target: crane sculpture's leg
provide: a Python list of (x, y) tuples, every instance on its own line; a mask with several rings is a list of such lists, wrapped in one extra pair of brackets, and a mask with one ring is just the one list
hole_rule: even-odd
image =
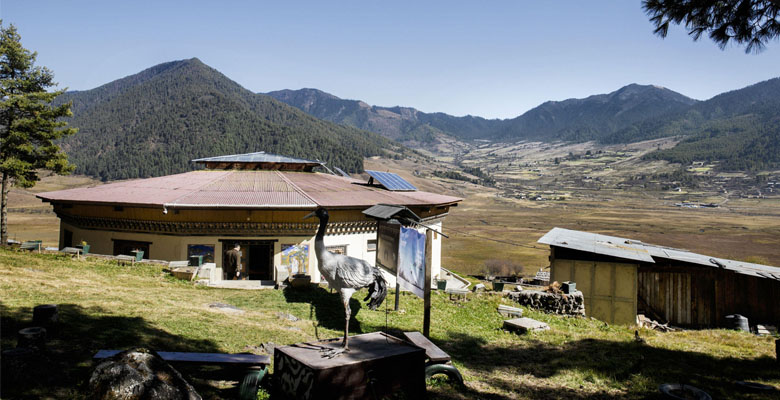
[(344, 303), (345, 311), (345, 326), (344, 337), (342, 345), (344, 351), (348, 351), (349, 350), (348, 345), (348, 332), (349, 322), (351, 314), (351, 310), (349, 306), (349, 298), (345, 298), (347, 299), (343, 299)]
[(332, 358), (337, 356), (345, 352), (349, 352), (348, 343), (348, 328), (351, 315), (351, 310), (349, 304), (351, 298), (355, 290), (350, 288), (345, 288), (340, 290), (340, 294), (345, 311), (345, 325), (344, 336), (341, 348), (336, 349), (332, 348), (322, 349), (323, 357)]

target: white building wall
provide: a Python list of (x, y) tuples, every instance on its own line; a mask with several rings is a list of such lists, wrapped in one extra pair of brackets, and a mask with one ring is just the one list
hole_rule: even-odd
[[(321, 279), (317, 265), (317, 259), (314, 248), (314, 237), (288, 236), (185, 236), (96, 230), (78, 228), (61, 221), (60, 238), (60, 248), (64, 247), (64, 229), (73, 231), (73, 245), (86, 241), (90, 246), (90, 253), (112, 255), (114, 247), (114, 240), (124, 240), (146, 242), (150, 242), (148, 258), (169, 261), (187, 260), (188, 244), (214, 245), (214, 261), (217, 267), (216, 275), (220, 280), (222, 276), (222, 255), (227, 249), (223, 248), (223, 240), (267, 240), (274, 241), (273, 259), (274, 269), (282, 264), (282, 246), (294, 244), (301, 245), (305, 244), (309, 246), (309, 259), (308, 270), (314, 283), (319, 283)], [(376, 251), (368, 251), (368, 241), (377, 239), (376, 231), (363, 233), (342, 233), (325, 235), (325, 246), (346, 246), (348, 256), (362, 259), (374, 266), (376, 261)], [(436, 280), (441, 270), (441, 235), (434, 234), (432, 245), (432, 279)], [(388, 287), (395, 288), (395, 276), (383, 270)], [(439, 221), (429, 226), (440, 232), (443, 224)], [(419, 230), (424, 233), (424, 229)]]

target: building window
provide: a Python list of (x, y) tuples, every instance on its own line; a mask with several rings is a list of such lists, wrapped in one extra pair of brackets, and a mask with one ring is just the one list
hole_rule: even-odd
[(339, 245), (337, 246), (328, 246), (327, 245), (326, 250), (336, 254), (347, 255), (347, 245)]
[(203, 256), (202, 263), (214, 263), (214, 245), (200, 244), (188, 244), (188, 250), (187, 257), (198, 256)]
[(376, 251), (377, 249), (377, 239), (367, 240), (367, 251)]

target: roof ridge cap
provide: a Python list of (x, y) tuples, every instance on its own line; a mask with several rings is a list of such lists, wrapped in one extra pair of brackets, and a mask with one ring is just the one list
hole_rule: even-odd
[(285, 176), (284, 175), (281, 171), (275, 170), (274, 172), (283, 180), (288, 184), (297, 192), (317, 206), (320, 204), (316, 201), (304, 191), (294, 183)]

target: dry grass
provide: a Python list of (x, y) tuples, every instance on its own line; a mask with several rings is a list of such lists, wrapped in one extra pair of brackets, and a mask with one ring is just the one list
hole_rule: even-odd
[[(344, 313), (337, 295), (320, 288), (307, 291), (240, 291), (198, 287), (169, 277), (159, 267), (139, 265), (133, 268), (102, 261), (78, 261), (65, 257), (0, 250), (1, 329), (3, 350), (15, 346), (15, 331), (30, 324), (32, 306), (47, 303), (59, 303), (62, 325), (52, 335), (45, 358), (33, 370), (17, 371), (3, 369), (2, 398), (81, 398), (81, 385), (91, 372), (90, 356), (100, 349), (139, 346), (172, 351), (227, 352), (255, 351), (253, 347), (270, 341), (280, 345), (340, 336)], [(431, 339), (451, 355), (467, 381), (464, 389), (438, 379), (429, 383), (430, 399), (558, 399), (609, 398), (632, 399), (654, 397), (661, 382), (685, 382), (707, 390), (715, 398), (772, 398), (745, 394), (733, 383), (738, 380), (752, 380), (780, 387), (780, 372), (775, 366), (773, 340), (739, 332), (719, 330), (664, 333), (640, 330), (647, 344), (634, 343), (632, 327), (610, 326), (596, 320), (548, 315), (526, 309), (526, 315), (549, 324), (552, 330), (521, 336), (501, 330), (502, 318), (495, 310), (499, 304), (510, 304), (508, 300), (493, 294), (471, 295), (464, 304), (451, 303), (446, 295), (434, 294)], [(357, 299), (360, 293), (352, 301), (351, 333), (387, 330), (392, 334), (422, 328), (422, 300), (406, 293), (401, 296), (402, 313), (366, 310)], [(235, 372), (185, 370), (205, 398), (235, 398)], [(218, 301), (242, 308), (243, 314), (223, 313), (207, 306)], [(277, 315), (282, 311), (301, 319), (293, 322)]]
[[(535, 244), (537, 240), (553, 227), (559, 227), (625, 237), (659, 245), (685, 249), (703, 254), (738, 260), (757, 259), (765, 260), (771, 265), (780, 265), (780, 200), (762, 200), (754, 204), (739, 202), (717, 209), (681, 209), (661, 201), (619, 198), (610, 202), (593, 203), (581, 201), (547, 202), (542, 203), (485, 196), (470, 196), (452, 211), (445, 224), (445, 231), (452, 236), (444, 242), (443, 265), (465, 273), (478, 273), (488, 259), (505, 258), (526, 266), (526, 273), (531, 275), (540, 267), (549, 265), (547, 258), (549, 251), (547, 246)], [(495, 240), (512, 242), (518, 245), (502, 243)]]
[(53, 212), (50, 204), (46, 203), (35, 197), (36, 194), (44, 192), (96, 185), (101, 182), (89, 177), (76, 175), (68, 176), (61, 176), (43, 173), (42, 178), (34, 187), (29, 189), (13, 187), (9, 193), (8, 206), (8, 226), (9, 238), (20, 241), (35, 240), (42, 240), (44, 246), (59, 246), (59, 220)]

